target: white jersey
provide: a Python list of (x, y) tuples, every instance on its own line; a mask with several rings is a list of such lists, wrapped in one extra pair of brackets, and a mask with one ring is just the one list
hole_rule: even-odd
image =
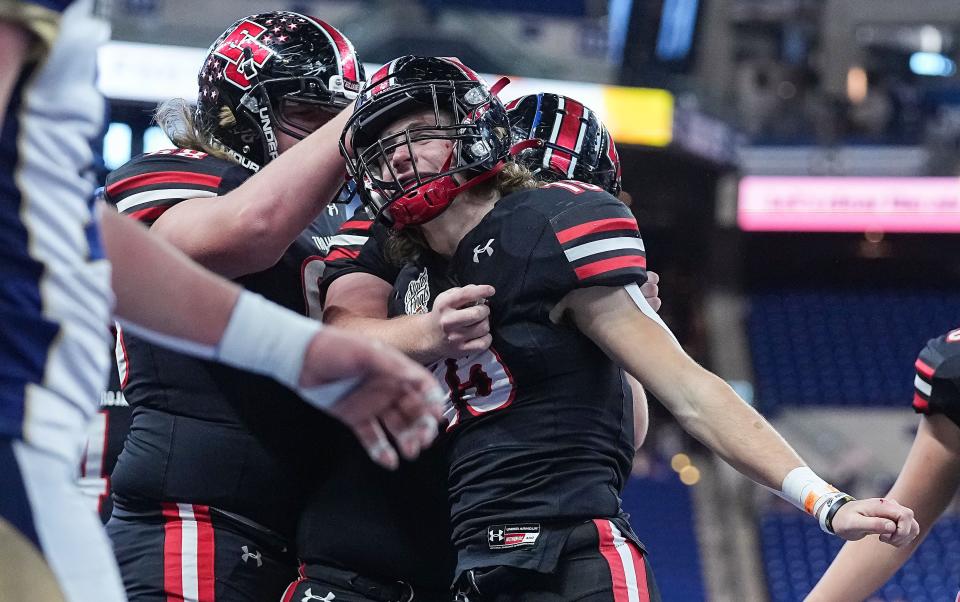
[(94, 183), (89, 175), (93, 160), (91, 142), (103, 131), (105, 112), (104, 100), (95, 88), (96, 50), (109, 34), (107, 23), (93, 17), (93, 0), (0, 0), (0, 17), (20, 23), (37, 34), (36, 63), (27, 67), (13, 92), (0, 138), (0, 361), (0, 436), (12, 437), (76, 463), (84, 441), (84, 429), (105, 386), (109, 361), (110, 335), (108, 327), (113, 301), (110, 285), (110, 269), (103, 252), (93, 212)]

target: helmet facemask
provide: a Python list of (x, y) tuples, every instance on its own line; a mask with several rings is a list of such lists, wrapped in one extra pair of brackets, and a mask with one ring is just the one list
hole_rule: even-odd
[[(504, 153), (500, 147), (509, 144), (509, 134), (504, 127), (499, 128), (483, 117), (490, 108), (504, 110), (489, 88), (477, 81), (436, 81), (418, 82), (397, 86), (380, 94), (357, 109), (344, 131), (341, 148), (354, 148), (352, 153), (345, 152), (351, 175), (362, 184), (364, 203), (397, 227), (425, 222), (443, 211), (455, 195), (496, 173)], [(439, 167), (426, 166), (419, 156), (418, 143), (432, 140), (450, 141), (449, 153)], [(423, 113), (426, 119), (408, 124), (397, 131), (384, 131), (392, 124), (413, 113)], [(410, 162), (410, 174), (406, 169), (398, 170), (392, 158), (396, 152), (405, 152)]]

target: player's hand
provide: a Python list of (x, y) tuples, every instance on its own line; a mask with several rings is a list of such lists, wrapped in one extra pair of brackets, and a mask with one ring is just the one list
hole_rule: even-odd
[[(395, 468), (398, 464), (398, 452), (408, 459), (414, 459), (438, 434), (438, 423), (445, 397), (438, 383), (427, 370), (395, 349), (379, 342), (362, 338), (328, 326), (316, 335), (308, 348), (300, 380), (301, 394), (309, 403), (312, 391), (324, 392), (323, 386), (334, 389), (332, 404), (316, 403), (353, 430), (374, 461), (388, 468)], [(343, 382), (345, 389), (335, 390)], [(397, 446), (387, 437), (388, 432)]]
[(880, 541), (899, 547), (911, 542), (919, 535), (919, 527), (912, 510), (889, 498), (874, 498), (852, 501), (842, 506), (834, 517), (832, 523), (835, 533), (843, 539), (855, 541), (872, 534), (879, 535)]
[(656, 312), (658, 312), (662, 304), (662, 300), (658, 297), (659, 291), (658, 283), (660, 279), (659, 275), (653, 271), (647, 271), (647, 281), (639, 289), (652, 309)]
[(433, 347), (438, 357), (459, 358), (488, 349), (492, 341), (489, 320), (490, 310), (484, 301), (494, 294), (495, 290), (491, 285), (470, 285), (449, 289), (438, 295), (428, 316), (432, 321), (435, 343)]

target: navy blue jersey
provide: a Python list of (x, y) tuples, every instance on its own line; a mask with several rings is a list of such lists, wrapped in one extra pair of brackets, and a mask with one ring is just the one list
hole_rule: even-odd
[[(600, 517), (621, 518), (619, 493), (626, 482), (634, 450), (631, 394), (620, 370), (595, 344), (574, 328), (552, 323), (548, 313), (568, 292), (581, 287), (641, 284), (646, 280), (644, 248), (634, 218), (622, 203), (593, 186), (563, 181), (538, 190), (519, 192), (506, 197), (462, 240), (449, 262), (428, 250), (400, 270), (388, 305), (391, 316), (429, 311), (437, 294), (454, 285), (491, 284), (497, 292), (490, 300), (493, 343), (490, 349), (468, 358), (446, 360), (433, 367), (438, 378), (450, 390), (448, 480), (453, 540), (458, 552), (457, 572), (481, 566), (508, 565), (548, 572), (554, 567), (572, 523)], [(356, 261), (353, 267), (357, 270), (380, 261)], [(358, 259), (376, 247), (368, 242)]]
[[(124, 395), (134, 409), (130, 433), (113, 475), (112, 484), (118, 503), (186, 502), (209, 505), (247, 517), (291, 537), (307, 479), (325, 469), (330, 450), (315, 443), (328, 430), (342, 428), (331, 419), (311, 409), (293, 393), (271, 379), (166, 350), (123, 333), (120, 360), (126, 370)], [(105, 197), (122, 212), (150, 224), (172, 206), (185, 199), (223, 195), (242, 183), (251, 173), (233, 163), (193, 150), (172, 150), (138, 156), (109, 176)], [(322, 256), (329, 250), (329, 238), (346, 219), (345, 209), (333, 204), (291, 244), (277, 264), (266, 270), (237, 279), (242, 286), (301, 314), (318, 312), (316, 295), (309, 294), (323, 270)]]
[(960, 328), (937, 338), (930, 340), (920, 354), (916, 362), (915, 392), (913, 406), (916, 412), (927, 414), (943, 414), (960, 427)]
[(108, 25), (94, 15), (92, 1), (0, 0), (0, 18), (30, 31), (32, 43), (10, 93), (0, 131), (0, 342), (0, 437), (20, 438), (73, 464), (78, 460), (86, 423), (96, 411), (97, 396), (104, 386), (109, 364), (109, 324), (111, 309), (110, 273), (98, 232), (98, 221), (93, 201), (93, 154), (90, 142), (103, 128), (104, 100), (96, 88), (96, 47), (110, 36)]

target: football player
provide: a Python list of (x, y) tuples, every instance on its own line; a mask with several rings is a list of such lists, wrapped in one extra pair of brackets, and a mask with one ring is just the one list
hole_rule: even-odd
[[(413, 463), (403, 462), (397, 471), (389, 472), (375, 466), (357, 444), (342, 436), (329, 443), (338, 449), (338, 462), (313, 489), (299, 522), (297, 550), (303, 563), (300, 579), (289, 587), (285, 599), (298, 600), (311, 596), (370, 601), (449, 600), (448, 589), (453, 577), (454, 552), (450, 544), (449, 513), (444, 445), (436, 444)], [(414, 284), (407, 301), (418, 315), (408, 317), (421, 323), (414, 344), (407, 347), (426, 363), (462, 355), (466, 341), (443, 340), (446, 335), (456, 340), (461, 316), (473, 322), (470, 310), (457, 310), (459, 289), (444, 291), (428, 313), (430, 284), (423, 278)], [(577, 152), (572, 144), (568, 147), (549, 141), (554, 121), (564, 119), (563, 107), (581, 106), (575, 100), (565, 98), (559, 102), (542, 101), (534, 111), (527, 102), (518, 102), (519, 110), (511, 115), (516, 144), (541, 139), (545, 144), (527, 144), (519, 148), (525, 161), (541, 164), (546, 144), (560, 152)], [(608, 133), (596, 117), (587, 110), (572, 118), (588, 120), (591, 134), (580, 142), (581, 163), (575, 174), (576, 179), (609, 187), (613, 193), (619, 191), (619, 162)], [(388, 287), (396, 278), (397, 266), (368, 267), (363, 263), (369, 251), (358, 258), (356, 248), (337, 247), (327, 256), (328, 264), (323, 285), (351, 286), (351, 280), (375, 273)], [(549, 162), (537, 176), (546, 179), (567, 178), (566, 170), (555, 174), (555, 162)], [(356, 236), (367, 232), (356, 228), (359, 222), (349, 222), (341, 234)], [(652, 283), (643, 287), (651, 302), (659, 305), (656, 285)], [(385, 240), (383, 225), (375, 224), (372, 246)], [(638, 438), (646, 429), (645, 411), (639, 411)], [(368, 541), (378, 541), (375, 553), (370, 552)], [(385, 314), (386, 298), (380, 300)], [(361, 290), (361, 300), (370, 296)], [(331, 296), (338, 305), (336, 290)]]
[(866, 599), (892, 577), (905, 563), (955, 496), (960, 485), (960, 328), (929, 341), (916, 360), (915, 391), (913, 409), (923, 415), (912, 447), (897, 480), (888, 494), (886, 500), (895, 500), (913, 509), (921, 528), (919, 536), (910, 544), (897, 548), (884, 545), (874, 536), (845, 544), (824, 575), (808, 596), (807, 601), (852, 601)]
[[(742, 472), (815, 516), (825, 530), (853, 540), (874, 532), (898, 546), (915, 538), (918, 528), (909, 510), (895, 503), (852, 499), (817, 477), (759, 414), (742, 401), (722, 380), (703, 369), (687, 356), (638, 291), (646, 278), (644, 249), (634, 218), (624, 205), (600, 187), (566, 179), (538, 188), (529, 173), (507, 159), (511, 145), (509, 120), (504, 106), (474, 72), (455, 59), (404, 56), (379, 69), (363, 91), (340, 143), (364, 201), (396, 230), (383, 254), (406, 262), (389, 294), (389, 316), (404, 316), (428, 307), (448, 288), (461, 287), (450, 309), (469, 312), (458, 340), (476, 341), (481, 350), (449, 357), (433, 366), (450, 391), (448, 473), (458, 589), (472, 600), (569, 600), (592, 594), (609, 600), (657, 598), (643, 550), (618, 504), (633, 454), (630, 397), (621, 367), (655, 393), (689, 431)], [(410, 321), (382, 320), (376, 325), (366, 318), (357, 329), (392, 341)], [(582, 125), (563, 134), (572, 141), (581, 135)]]
[[(94, 203), (92, 183), (85, 175), (92, 162), (91, 137), (102, 127), (103, 99), (94, 88), (97, 44), (108, 36), (106, 24), (94, 16), (91, 1), (0, 1), (0, 186), (4, 243), (0, 252), (0, 339), (0, 541), (4, 554), (0, 569), (0, 588), (5, 598), (111, 602), (125, 599), (110, 548), (95, 516), (86, 505), (74, 479), (85, 427), (95, 409), (93, 399), (105, 385), (110, 310), (148, 339), (278, 379), (318, 407), (327, 409), (363, 434), (371, 418), (405, 412), (412, 417), (403, 430), (418, 436), (416, 398), (428, 397), (433, 381), (426, 372), (399, 355), (320, 326), (206, 272), (135, 224)], [(356, 380), (369, 375), (391, 375), (386, 384), (372, 389)], [(145, 277), (142, 263), (163, 264), (164, 278)], [(407, 385), (394, 385), (398, 368), (406, 374)], [(423, 399), (424, 418), (429, 422), (430, 408)], [(269, 331), (258, 325), (269, 321)]]
[[(345, 178), (343, 163), (337, 154), (336, 134), (346, 117), (336, 115), (354, 99), (364, 75), (351, 43), (330, 24), (299, 13), (278, 11), (245, 17), (232, 25), (212, 44), (198, 77), (198, 101), (195, 112), (177, 101), (161, 107), (158, 118), (178, 148), (138, 156), (109, 175), (104, 196), (121, 213), (139, 221), (203, 265), (298, 313), (309, 314), (304, 289), (315, 285), (334, 232), (347, 219), (343, 207), (328, 204)], [(183, 596), (223, 600), (276, 600), (297, 573), (292, 537), (305, 485), (325, 470), (330, 448), (317, 444), (342, 427), (298, 402), (291, 392), (273, 381), (163, 350), (122, 329), (120, 350), (127, 374), (124, 395), (134, 408), (131, 430), (112, 476), (114, 508), (108, 527), (128, 593), (134, 601)], [(368, 424), (364, 443), (375, 460), (392, 468), (399, 460), (378, 422)], [(412, 458), (427, 435), (398, 439), (401, 453)], [(383, 421), (393, 431), (408, 419), (401, 410)], [(150, 265), (143, 268), (162, 279), (164, 265)]]

